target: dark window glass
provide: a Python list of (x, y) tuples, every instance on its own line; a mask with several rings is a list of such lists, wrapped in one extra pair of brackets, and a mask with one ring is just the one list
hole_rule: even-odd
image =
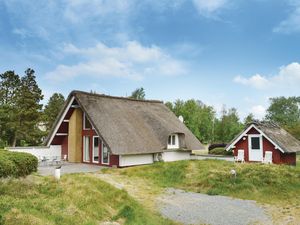
[(175, 135), (172, 135), (172, 145), (175, 145)]
[(251, 140), (251, 148), (254, 149), (260, 149), (260, 138), (258, 137), (252, 137)]
[(85, 115), (85, 127), (83, 128), (88, 129), (92, 129), (92, 126), (87, 117)]
[(171, 136), (169, 136), (168, 139), (168, 144), (171, 145)]
[(99, 162), (99, 139), (98, 137), (94, 137), (94, 141), (93, 152), (93, 161), (95, 162)]

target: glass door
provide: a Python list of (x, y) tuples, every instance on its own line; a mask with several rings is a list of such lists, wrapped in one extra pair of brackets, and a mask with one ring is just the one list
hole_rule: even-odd
[(99, 163), (99, 137), (97, 136), (93, 136), (93, 152), (92, 150), (93, 156), (93, 163)]
[(249, 153), (249, 161), (262, 161), (263, 157), (262, 137), (261, 135), (260, 135), (249, 135), (249, 147), (248, 145)]
[(109, 152), (107, 147), (103, 142), (102, 149), (102, 164), (109, 164)]
[(83, 161), (86, 162), (90, 162), (90, 137), (88, 136), (84, 136), (83, 139)]

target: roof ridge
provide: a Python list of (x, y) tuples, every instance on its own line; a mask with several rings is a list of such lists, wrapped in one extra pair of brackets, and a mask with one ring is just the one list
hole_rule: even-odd
[(163, 101), (157, 100), (143, 100), (135, 99), (127, 97), (113, 96), (103, 94), (93, 93), (77, 90), (73, 90), (71, 93), (71, 95), (82, 94), (93, 96), (103, 97), (108, 98), (114, 99), (127, 100), (139, 102), (158, 103), (163, 103)]

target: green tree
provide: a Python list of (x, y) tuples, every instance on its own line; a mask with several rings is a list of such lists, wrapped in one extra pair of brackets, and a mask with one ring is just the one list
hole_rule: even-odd
[(50, 98), (44, 110), (44, 122), (46, 126), (47, 131), (49, 131), (51, 128), (57, 116), (64, 104), (65, 100), (64, 96), (62, 94), (58, 93), (54, 93)]
[(131, 98), (140, 100), (144, 100), (145, 98), (145, 91), (143, 87), (139, 88), (137, 88), (137, 89), (133, 91), (130, 97)]
[(270, 102), (271, 102), (269, 107), (267, 110), (266, 118), (267, 120), (275, 122), (282, 126), (291, 127), (295, 124), (299, 122), (300, 118), (300, 110), (299, 106), (300, 102), (300, 97), (291, 97), (285, 98), (287, 97), (278, 97), (276, 98), (270, 98)]
[(221, 118), (218, 120), (216, 120), (215, 133), (217, 142), (227, 143), (233, 139), (243, 128), (243, 126), (240, 122), (237, 111), (235, 108), (230, 108), (228, 111), (224, 106), (221, 113)]
[(255, 119), (253, 113), (250, 113), (244, 120), (244, 126), (248, 126), (246, 125), (254, 121)]
[(278, 97), (276, 98), (271, 98), (270, 101), (271, 103), (268, 109), (267, 108), (266, 120), (274, 122), (278, 124), (288, 131), (294, 136), (300, 140), (300, 97)]
[(7, 71), (0, 75), (0, 132), (0, 139), (1, 147), (8, 145), (13, 145), (13, 143), (18, 125), (17, 121), (17, 110), (18, 112), (17, 103), (17, 98), (20, 85), (21, 81), (19, 76), (13, 71)]
[(208, 143), (212, 141), (213, 122), (215, 117), (215, 113), (213, 108), (204, 104), (200, 101), (199, 101), (193, 99), (185, 101), (180, 100), (176, 100), (173, 104), (170, 102), (165, 103), (168, 108), (173, 111), (178, 118), (180, 115), (183, 116), (185, 124), (193, 133), (198, 139), (204, 143)]
[(13, 146), (16, 146), (17, 140), (21, 141), (25, 141), (28, 145), (36, 145), (40, 143), (43, 135), (41, 131), (38, 126), (41, 121), (41, 116), (42, 104), (39, 103), (43, 98), (42, 92), (37, 83), (35, 75), (35, 71), (29, 68), (25, 71), (25, 75), (21, 79), (21, 83), (20, 87), (18, 91), (17, 100), (17, 106), (18, 110), (17, 115), (17, 120), (18, 126), (16, 132), (15, 138), (14, 139)]

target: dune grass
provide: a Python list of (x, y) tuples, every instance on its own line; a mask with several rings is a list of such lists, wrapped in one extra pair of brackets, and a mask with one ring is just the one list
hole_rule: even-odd
[[(245, 199), (251, 199), (263, 203), (277, 203), (300, 204), (300, 172), (299, 161), (297, 167), (293, 166), (277, 165), (268, 165), (248, 163), (242, 164), (235, 164), (230, 162), (218, 160), (205, 160), (203, 161), (180, 161), (168, 163), (156, 163), (152, 165), (128, 168), (120, 170), (114, 170), (110, 172), (120, 173), (129, 177), (139, 177), (145, 179), (162, 188), (169, 187), (173, 187), (196, 192), (205, 193), (213, 195), (222, 195), (235, 197)], [(230, 172), (233, 168), (238, 173), (235, 179)]]
[(127, 194), (124, 190), (120, 190), (88, 174), (85, 175), (75, 174), (73, 175), (64, 175), (59, 182), (54, 181), (52, 177), (46, 177), (32, 176), (22, 179), (0, 179), (0, 224), (67, 224), (99, 224), (103, 221), (117, 221), (123, 224), (172, 224), (171, 222), (163, 218), (159, 215), (146, 209)]

